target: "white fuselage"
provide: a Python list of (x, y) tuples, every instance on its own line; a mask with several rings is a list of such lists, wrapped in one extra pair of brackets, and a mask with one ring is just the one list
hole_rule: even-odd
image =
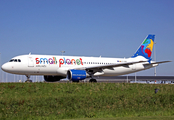
[[(139, 60), (145, 60), (144, 58), (140, 56), (135, 58), (126, 58), (128, 59), (120, 58), (112, 58), (94, 57), (90, 57), (70, 56), (65, 56), (47, 55), (23, 55), (12, 58), (11, 63), (10, 61), (4, 64), (2, 67), (3, 70), (9, 73), (15, 74), (26, 75), (47, 75), (66, 76), (68, 70), (73, 69), (85, 69), (86, 67), (99, 66), (121, 63), (131, 62)], [(107, 76), (115, 76), (127, 74), (147, 69), (157, 66), (159, 64), (148, 64), (148, 62), (144, 62), (142, 63), (138, 63), (130, 65), (103, 69), (102, 70), (101, 72), (97, 72), (93, 75), (96, 76), (100, 76), (98, 75)]]

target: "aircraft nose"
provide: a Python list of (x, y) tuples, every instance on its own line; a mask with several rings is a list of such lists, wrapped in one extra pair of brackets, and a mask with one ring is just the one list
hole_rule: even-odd
[(7, 63), (6, 63), (2, 65), (1, 68), (3, 71), (8, 72), (10, 69), (10, 65)]

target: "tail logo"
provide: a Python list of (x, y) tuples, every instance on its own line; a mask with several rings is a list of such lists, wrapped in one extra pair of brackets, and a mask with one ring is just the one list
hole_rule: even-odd
[(146, 39), (141, 46), (141, 52), (149, 57), (151, 57), (153, 46), (154, 43), (152, 39)]
[(148, 58), (149, 63), (151, 61), (151, 57), (153, 48), (155, 35), (148, 35), (147, 37), (140, 46), (138, 50), (136, 52), (132, 57), (142, 56), (146, 58), (147, 60)]

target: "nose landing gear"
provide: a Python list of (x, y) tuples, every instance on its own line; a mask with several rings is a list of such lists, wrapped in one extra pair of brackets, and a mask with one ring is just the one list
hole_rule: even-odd
[(30, 75), (26, 75), (27, 79), (25, 82), (27, 83), (31, 83), (33, 81), (31, 80), (30, 79)]

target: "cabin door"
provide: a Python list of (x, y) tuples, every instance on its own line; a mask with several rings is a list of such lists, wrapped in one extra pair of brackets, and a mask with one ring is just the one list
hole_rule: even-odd
[(34, 67), (34, 61), (32, 57), (30, 55), (28, 58), (28, 67)]

